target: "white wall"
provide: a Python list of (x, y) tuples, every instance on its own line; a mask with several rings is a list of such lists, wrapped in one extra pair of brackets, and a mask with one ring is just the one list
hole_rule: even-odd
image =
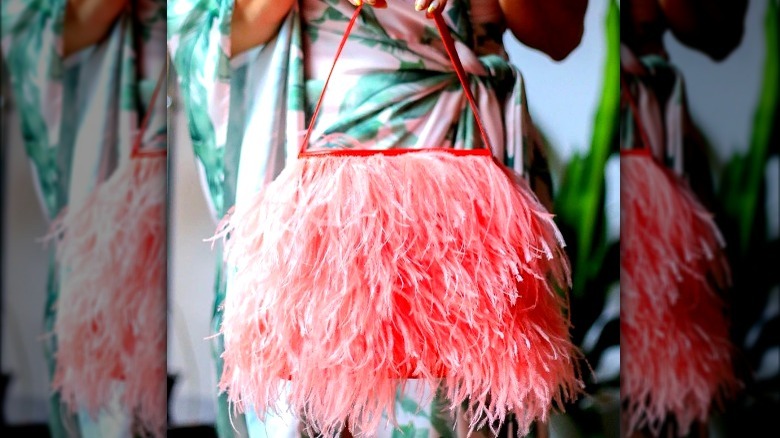
[(215, 414), (216, 373), (209, 342), (205, 339), (210, 336), (216, 259), (210, 245), (202, 240), (213, 235), (216, 227), (207, 206), (198, 173), (184, 114), (179, 104), (174, 104), (169, 142), (172, 162), (170, 167), (173, 174), (170, 197), (169, 273), (170, 277), (168, 367), (170, 373), (180, 375), (173, 394), (171, 420), (179, 424), (200, 424), (213, 422)]
[(8, 422), (43, 422), (46, 418), (47, 373), (41, 338), (43, 331), (42, 319), (46, 292), (47, 250), (36, 240), (47, 232), (47, 226), (32, 181), (31, 169), (21, 144), (19, 120), (10, 100), (6, 98), (4, 116), (3, 137), (6, 168), (0, 171), (6, 187), (6, 193), (0, 197), (4, 203), (2, 287), (2, 371), (11, 374), (12, 381), (7, 394), (5, 408)]

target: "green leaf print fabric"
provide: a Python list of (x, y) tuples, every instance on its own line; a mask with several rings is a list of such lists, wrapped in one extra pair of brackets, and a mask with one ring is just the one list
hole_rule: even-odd
[[(35, 186), (39, 194), (43, 214), (52, 221), (65, 206), (81, 201), (101, 182), (109, 177), (121, 161), (129, 158), (133, 137), (144, 114), (150, 107), (151, 92), (166, 64), (164, 7), (163, 0), (133, 0), (127, 10), (123, 12), (104, 40), (67, 57), (62, 57), (62, 34), (66, 0), (3, 0), (2, 5), (2, 32), (3, 60), (9, 73), (14, 102), (19, 114), (24, 147), (31, 163)], [(81, 436), (105, 436), (104, 427), (130, 429), (132, 420), (123, 414), (111, 419), (95, 419), (85, 415), (69, 415), (55, 392), (49, 402), (49, 424), (52, 437)], [(165, 98), (154, 102), (155, 109), (143, 137), (142, 148), (166, 148)], [(59, 273), (51, 248), (43, 332), (50, 334), (53, 329), (59, 292), (58, 281)], [(54, 373), (57, 339), (49, 335), (44, 345), (50, 376)]]
[[(296, 159), (299, 144), (354, 6), (345, 0), (300, 0), (288, 15), (277, 35), (266, 44), (231, 58), (230, 39), (233, 0), (170, 0), (168, 11), (168, 44), (179, 83), (195, 154), (215, 222), (233, 206), (249, 200), (263, 185), (273, 180), (290, 160)], [(329, 141), (318, 146), (342, 147), (360, 143), (360, 147), (376, 149), (430, 147), (483, 148), (473, 116), (432, 21), (415, 11), (411, 0), (388, 1), (388, 9), (364, 8), (338, 63), (318, 117), (313, 138), (327, 137)], [(450, 0), (443, 14), (451, 30), (498, 158), (531, 179), (532, 185), (549, 184), (541, 141), (528, 113), (522, 76), (503, 50), (502, 14), (497, 1)], [(406, 394), (399, 392), (396, 413), (400, 428), (387, 427), (377, 432), (378, 437), (456, 437), (454, 412), (441, 412), (442, 401), (434, 397), (437, 388), (423, 388), (434, 401), (422, 407), (411, 402), (415, 384), (410, 384)], [(217, 426), (221, 437), (239, 436), (247, 426), (249, 436), (305, 436), (302, 419), (290, 412), (261, 420), (248, 413), (230, 418), (224, 396), (219, 398)], [(230, 268), (218, 262), (219, 279), (215, 286), (213, 330), (220, 328), (222, 299), (230, 292)], [(221, 340), (216, 340), (213, 351), (220, 371)]]

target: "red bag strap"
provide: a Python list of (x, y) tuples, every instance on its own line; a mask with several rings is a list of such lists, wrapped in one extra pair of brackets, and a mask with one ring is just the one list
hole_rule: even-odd
[(156, 149), (145, 150), (141, 148), (144, 133), (148, 127), (155, 103), (164, 83), (167, 83), (167, 60), (165, 65), (163, 66), (148, 105), (143, 119), (136, 134), (132, 148), (131, 157), (133, 158), (142, 157), (154, 157), (165, 156), (167, 153), (167, 149), (156, 148)]
[[(464, 91), (470, 106), (472, 110), (484, 144), (486, 149), (493, 153), (493, 149), (489, 140), (483, 121), (480, 116), (477, 104), (469, 85), (467, 76), (456, 50), (455, 43), (443, 18), (439, 10), (427, 16), (433, 19), (439, 33), (442, 39), (445, 49)], [(304, 153), (307, 147), (328, 85), (339, 57), (357, 20), (363, 7), (363, 3), (360, 3), (355, 9), (337, 49), (334, 60), (313, 113), (305, 136), (301, 144), (299, 151), (299, 157)]]

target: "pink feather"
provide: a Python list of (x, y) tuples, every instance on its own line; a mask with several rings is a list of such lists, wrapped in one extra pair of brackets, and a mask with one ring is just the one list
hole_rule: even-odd
[(581, 389), (575, 357), (579, 354), (570, 340), (566, 293), (570, 275), (561, 235), (547, 212), (523, 179), (487, 156), (455, 156), (447, 152), (425, 151), (394, 156), (340, 157), (326, 156), (298, 159), (251, 201), (236, 207), (223, 221), (216, 237), (226, 237), (225, 258), (234, 269), (224, 311), (224, 370), (220, 385), (239, 411), (253, 405), (261, 417), (275, 411), (285, 379), (290, 378), (288, 404), (318, 430), (329, 436), (347, 423), (355, 436), (371, 436), (385, 412), (392, 423), (396, 392), (407, 378), (417, 378), (435, 387), (442, 381), (452, 410), (469, 401), (470, 430), (503, 421), (510, 412), (516, 413), (521, 433), (527, 433), (533, 421), (546, 419), (554, 403), (574, 398)]
[(121, 383), (121, 404), (134, 416), (142, 432), (164, 437), (166, 425), (166, 287), (166, 189), (166, 160), (164, 155), (132, 159), (126, 162), (90, 195), (82, 205), (67, 208), (52, 226), (53, 234), (58, 237), (56, 251), (61, 273), (60, 288), (54, 332), (58, 345), (53, 386), (72, 410), (87, 409), (93, 416), (106, 408)]
[(657, 435), (668, 416), (675, 417), (678, 435), (686, 436), (693, 421), (707, 421), (712, 405), (739, 387), (731, 365), (732, 344), (729, 339), (728, 322), (718, 288), (726, 287), (729, 281), (729, 270), (722, 249), (724, 242), (710, 214), (681, 179), (656, 163), (649, 154), (641, 152), (621, 155), (621, 393), (629, 408), (624, 412), (630, 433), (646, 427)]

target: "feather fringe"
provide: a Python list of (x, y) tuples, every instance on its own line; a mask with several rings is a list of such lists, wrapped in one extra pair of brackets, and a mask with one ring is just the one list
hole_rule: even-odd
[(54, 330), (58, 345), (53, 386), (72, 410), (86, 409), (93, 415), (106, 408), (118, 387), (122, 390), (121, 402), (135, 417), (143, 433), (164, 437), (166, 425), (166, 315), (165, 311), (166, 253), (165, 225), (166, 221), (166, 159), (162, 156), (132, 159), (126, 162), (92, 193), (82, 205), (65, 210), (52, 226), (52, 234), (56, 240), (56, 255), (60, 266), (61, 284)]
[(628, 422), (629, 434), (646, 427), (658, 436), (668, 415), (674, 416), (679, 436), (687, 435), (694, 421), (706, 421), (713, 403), (717, 403), (739, 387), (731, 362), (732, 347), (723, 302), (717, 290), (729, 284), (729, 269), (722, 250), (724, 242), (711, 214), (700, 204), (693, 193), (681, 179), (656, 163), (650, 155), (634, 155), (621, 156), (621, 350), (622, 354), (621, 394), (628, 407), (624, 413)]
[(216, 238), (225, 238), (225, 260), (233, 267), (230, 292), (226, 298), (222, 331), (225, 340), (224, 369), (220, 385), (240, 412), (253, 405), (262, 419), (267, 412), (275, 412), (286, 378), (290, 378), (287, 404), (326, 436), (341, 430), (346, 421), (355, 436), (371, 436), (385, 413), (393, 424), (395, 397), (405, 378), (415, 377), (435, 388), (442, 382), (452, 412), (464, 402), (469, 404), (470, 429), (499, 426), (510, 412), (515, 413), (523, 435), (535, 420), (546, 420), (553, 403), (571, 399), (581, 391), (575, 346), (570, 342), (567, 293), (570, 276), (563, 240), (552, 219), (523, 179), (488, 156), (457, 157), (446, 152), (428, 151), (392, 156), (302, 158), (288, 167), (249, 203), (235, 207), (219, 227)]

